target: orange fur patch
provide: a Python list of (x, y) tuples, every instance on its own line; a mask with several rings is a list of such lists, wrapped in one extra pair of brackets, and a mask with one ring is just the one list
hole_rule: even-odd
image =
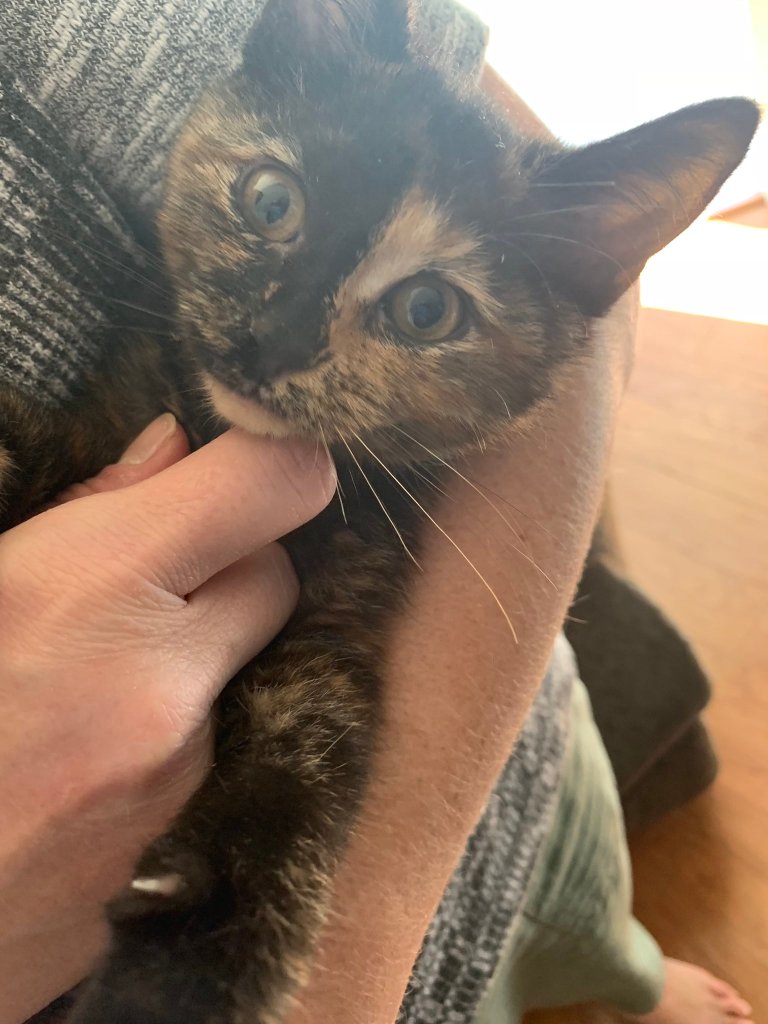
[(364, 309), (380, 300), (398, 283), (423, 271), (433, 271), (471, 297), (482, 317), (489, 322), (495, 322), (502, 311), (490, 288), (490, 268), (482, 248), (482, 239), (475, 231), (452, 223), (448, 215), (418, 188), (413, 188), (406, 195), (395, 213), (381, 230), (363, 259), (338, 290), (335, 301), (336, 310)]

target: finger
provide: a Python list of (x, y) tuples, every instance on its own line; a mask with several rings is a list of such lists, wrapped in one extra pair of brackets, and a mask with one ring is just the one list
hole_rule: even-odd
[(171, 413), (166, 413), (155, 420), (139, 435), (126, 451), (118, 463), (106, 467), (97, 475), (83, 482), (72, 485), (60, 494), (52, 505), (63, 504), (74, 499), (124, 488), (155, 475), (189, 454), (189, 445), (183, 429)]
[(312, 443), (252, 437), (237, 430), (232, 430), (163, 472), (118, 494), (97, 495), (89, 505), (98, 522), (89, 517), (90, 543), (106, 547), (105, 556), (146, 570), (150, 579), (178, 595), (189, 594), (222, 569), (293, 530), (318, 514), (331, 498), (335, 487), (335, 472), (325, 449)]
[[(191, 595), (182, 614), (185, 619), (188, 639), (186, 653), (194, 669), (180, 686), (177, 678), (167, 699), (167, 705), (176, 704), (178, 712), (188, 720), (191, 711), (194, 721), (207, 713), (220, 688), (267, 645), (287, 622), (297, 603), (299, 584), (287, 553), (279, 544), (271, 544), (220, 571)], [(179, 636), (177, 620), (169, 636), (171, 644), (178, 650)]]

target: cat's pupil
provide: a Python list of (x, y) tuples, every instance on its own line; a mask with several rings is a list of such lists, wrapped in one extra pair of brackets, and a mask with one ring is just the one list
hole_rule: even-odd
[(285, 217), (291, 205), (291, 198), (289, 190), (282, 184), (276, 183), (266, 187), (260, 194), (255, 203), (255, 210), (258, 216), (263, 220), (266, 225), (271, 226)]
[(240, 183), (236, 200), (240, 212), (249, 226), (268, 241), (288, 243), (297, 237), (304, 223), (306, 205), (304, 195), (300, 185), (291, 174), (276, 168), (257, 168), (246, 176)]
[(430, 287), (422, 286), (415, 289), (411, 296), (408, 308), (408, 313), (412, 326), (418, 330), (428, 330), (440, 323), (446, 313), (445, 300), (440, 291)]

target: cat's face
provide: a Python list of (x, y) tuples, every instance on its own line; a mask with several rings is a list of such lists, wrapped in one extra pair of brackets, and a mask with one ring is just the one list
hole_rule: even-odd
[(189, 338), (214, 406), (226, 419), (257, 433), (323, 435), (329, 443), (363, 437), (369, 444), (395, 422), (411, 433), (442, 434), (454, 444), (527, 407), (546, 387), (546, 368), (557, 360), (539, 311), (547, 293), (539, 274), (504, 241), (499, 218), (520, 184), (503, 180), (507, 161), (498, 136), (477, 110), (454, 97), (433, 72), (413, 66), (391, 67), (369, 60), (305, 85), (306, 95), (287, 88), (279, 102), (241, 78), (205, 99), (191, 120), (175, 154), (162, 221), (167, 258), (173, 271), (184, 334)]
[[(330, 37), (314, 6), (310, 15), (298, 0), (272, 0), (242, 72), (203, 98), (191, 118), (172, 157), (160, 223), (165, 252), (177, 295), (180, 324), (213, 405), (226, 420), (257, 433), (305, 436), (387, 450), (390, 459), (410, 446), (406, 434), (445, 450), (464, 444), (521, 415), (550, 390), (554, 370), (585, 340), (586, 314), (599, 313), (628, 285), (649, 252), (627, 252), (605, 235), (636, 230), (615, 195), (616, 182), (600, 182), (587, 161), (585, 185), (557, 148), (524, 144), (480, 102), (455, 92), (436, 71), (408, 57), (408, 24), (397, 0), (373, 0), (380, 23), (356, 33), (353, 13), (334, 3)], [(607, 216), (585, 220), (595, 198), (581, 194), (598, 179)], [(593, 281), (583, 281), (587, 250), (598, 264)]]

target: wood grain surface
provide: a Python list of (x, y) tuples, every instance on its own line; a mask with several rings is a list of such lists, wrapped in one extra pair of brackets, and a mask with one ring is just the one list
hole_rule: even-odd
[[(757, 1024), (768, 1024), (768, 327), (645, 308), (640, 321), (640, 349), (617, 440), (613, 478), (619, 534), (630, 573), (690, 637), (713, 680), (717, 695), (707, 716), (722, 762), (722, 772), (712, 791), (655, 825), (632, 842), (636, 884), (636, 912), (669, 954), (701, 964), (735, 984), (752, 1003)], [(600, 1008), (530, 1014), (529, 1024), (605, 1024), (617, 1018)]]

